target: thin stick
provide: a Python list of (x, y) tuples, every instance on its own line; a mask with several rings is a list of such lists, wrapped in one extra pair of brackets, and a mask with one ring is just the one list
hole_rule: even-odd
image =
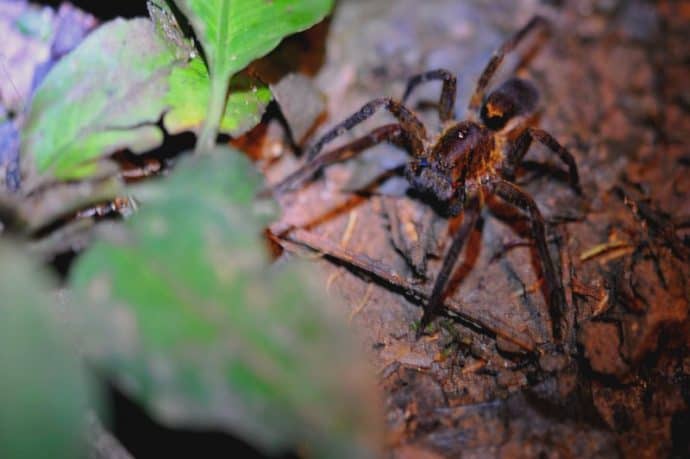
[[(334, 243), (305, 230), (296, 229), (292, 232), (279, 236), (282, 240), (306, 247), (349, 265), (377, 278), (395, 288), (405, 295), (417, 299), (425, 305), (431, 293), (429, 288), (415, 287), (412, 281), (406, 279), (385, 265), (365, 255), (355, 254)], [(525, 334), (513, 329), (498, 318), (487, 315), (480, 316), (473, 312), (467, 312), (461, 303), (451, 299), (446, 299), (443, 304), (445, 310), (448, 315), (469, 323), (492, 335), (499, 336), (515, 344), (528, 352), (535, 352), (536, 344), (532, 338)]]

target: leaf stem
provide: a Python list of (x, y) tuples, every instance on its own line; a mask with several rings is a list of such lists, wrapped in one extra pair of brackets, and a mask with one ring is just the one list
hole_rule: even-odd
[(214, 148), (220, 125), (227, 101), (227, 94), (229, 82), (229, 75), (223, 74), (219, 72), (214, 72), (210, 75), (211, 79), (211, 84), (209, 102), (206, 118), (202, 127), (196, 144), (195, 151), (197, 154), (204, 151), (210, 151)]

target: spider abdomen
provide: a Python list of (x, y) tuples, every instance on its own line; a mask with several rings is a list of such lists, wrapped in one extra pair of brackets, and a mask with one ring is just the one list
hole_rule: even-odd
[(486, 99), (481, 109), (480, 115), (484, 124), (491, 129), (497, 131), (503, 128), (511, 119), (531, 113), (536, 109), (539, 97), (538, 91), (530, 82), (515, 77), (509, 79), (490, 94)]

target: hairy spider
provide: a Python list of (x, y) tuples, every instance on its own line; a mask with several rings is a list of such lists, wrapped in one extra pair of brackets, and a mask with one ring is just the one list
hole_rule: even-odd
[[(287, 190), (325, 166), (351, 158), (368, 148), (380, 143), (389, 142), (407, 150), (412, 157), (405, 167), (405, 175), (411, 186), (451, 217), (462, 215), (462, 221), (445, 255), (429, 300), (424, 309), (420, 331), (433, 319), (441, 307), (445, 290), (465, 241), (475, 226), (486, 196), (494, 195), (527, 213), (546, 284), (547, 299), (555, 339), (561, 339), (560, 323), (565, 307), (565, 298), (562, 285), (547, 247), (544, 220), (533, 198), (513, 183), (515, 170), (528, 151), (533, 140), (540, 142), (559, 157), (568, 167), (570, 184), (577, 194), (581, 194), (577, 167), (572, 155), (545, 131), (530, 127), (537, 109), (538, 93), (533, 84), (513, 76), (485, 96), (488, 85), (507, 53), (514, 49), (532, 30), (549, 27), (547, 21), (537, 15), (495, 52), (482, 73), (469, 103), (470, 119), (459, 121), (454, 120), (454, 106), (456, 95), (456, 77), (444, 69), (428, 71), (413, 77), (409, 80), (401, 102), (388, 98), (377, 98), (365, 104), (362, 108), (327, 132), (306, 152), (306, 164), (272, 188), (278, 192)], [(438, 110), (443, 127), (436, 139), (430, 140), (425, 127), (413, 112), (404, 105), (413, 90), (420, 84), (431, 80), (442, 80), (442, 86)], [(326, 144), (370, 117), (381, 107), (390, 112), (399, 122), (376, 128), (368, 134), (332, 151), (319, 154)]]

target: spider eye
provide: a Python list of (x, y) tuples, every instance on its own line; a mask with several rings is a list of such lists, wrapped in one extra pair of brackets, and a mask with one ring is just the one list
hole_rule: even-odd
[(427, 159), (425, 158), (421, 158), (419, 161), (419, 166), (422, 167), (428, 167), (429, 165), (429, 163)]

